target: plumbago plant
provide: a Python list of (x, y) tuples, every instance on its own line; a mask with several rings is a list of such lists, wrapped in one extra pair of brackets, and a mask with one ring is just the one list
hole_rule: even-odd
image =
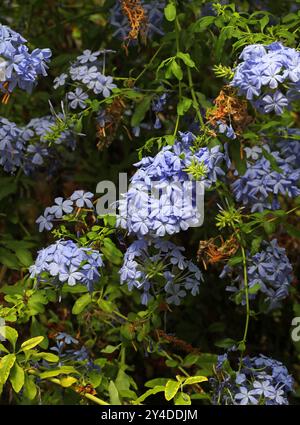
[[(139, 0), (51, 2), (5, 1), (0, 10), (0, 87), (2, 94), (0, 125), (1, 206), (0, 221), (0, 382), (1, 404), (193, 404), (266, 405), (299, 404), (300, 336), (295, 326), (300, 322), (299, 264), (300, 166), (300, 66), (298, 1), (221, 1)], [(130, 184), (125, 192), (115, 195), (120, 173), (128, 172)], [(109, 179), (114, 201), (98, 188)]]

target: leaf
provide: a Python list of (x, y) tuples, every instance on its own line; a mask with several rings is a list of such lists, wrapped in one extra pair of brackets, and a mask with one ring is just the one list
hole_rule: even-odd
[(27, 351), (35, 347), (41, 343), (44, 339), (44, 336), (38, 336), (33, 338), (32, 338), (28, 340), (21, 344), (21, 346), (20, 351)]
[(235, 345), (236, 345), (236, 341), (230, 338), (225, 338), (216, 342), (215, 341), (215, 346), (222, 348), (229, 348)]
[(117, 389), (115, 383), (111, 380), (109, 384), (108, 388), (110, 399), (110, 403), (113, 405), (120, 405), (122, 404), (119, 398), (119, 394)]
[(116, 346), (109, 345), (103, 349), (102, 348), (101, 352), (106, 354), (110, 354), (114, 352), (120, 348), (121, 344), (120, 344)]
[(185, 114), (188, 111), (192, 104), (192, 99), (190, 99), (186, 97), (182, 97), (181, 101), (178, 103), (177, 108), (177, 114), (181, 116)]
[(180, 81), (181, 81), (183, 77), (183, 73), (181, 68), (179, 64), (175, 61), (177, 60), (173, 60), (171, 64), (171, 70), (174, 76)]
[(146, 398), (152, 395), (154, 395), (158, 393), (159, 392), (163, 392), (165, 391), (165, 387), (163, 386), (157, 386), (153, 388), (148, 390), (136, 400), (135, 399), (134, 404), (139, 404), (143, 402)]
[(18, 333), (14, 328), (7, 326), (0, 326), (0, 333), (1, 337), (8, 340), (11, 344), (14, 350), (15, 350), (16, 340), (17, 342), (18, 337)]
[(165, 386), (168, 381), (168, 378), (157, 378), (150, 380), (145, 383), (145, 387), (149, 388), (153, 388), (157, 386)]
[(189, 377), (184, 381), (184, 385), (191, 385), (206, 381), (208, 381), (208, 378), (203, 376), (192, 376), (194, 377)]
[(23, 368), (16, 362), (15, 363), (11, 370), (9, 378), (13, 388), (16, 393), (19, 393), (22, 388), (23, 388), (25, 380), (25, 376)]
[(40, 379), (45, 379), (65, 374), (70, 374), (72, 373), (80, 375), (79, 374), (79, 373), (74, 367), (70, 366), (63, 366), (57, 369), (43, 372), (39, 375)]
[(27, 249), (18, 248), (15, 252), (17, 257), (22, 265), (26, 267), (28, 267), (32, 265), (33, 263), (33, 259), (30, 251)]
[(243, 262), (243, 257), (241, 256), (235, 256), (231, 258), (230, 258), (228, 262), (229, 267), (230, 266), (234, 266)]
[(270, 162), (270, 165), (273, 170), (278, 172), (279, 173), (283, 173), (283, 171), (278, 165), (276, 160), (274, 156), (263, 148), (262, 147), (262, 152), (264, 157)]
[(169, 401), (173, 398), (174, 398), (178, 391), (181, 385), (181, 381), (169, 380), (168, 381), (165, 388), (165, 397), (167, 401)]
[(34, 377), (32, 376), (25, 375), (24, 390), (24, 396), (30, 400), (33, 400), (35, 397), (37, 393), (37, 388), (34, 381)]
[(189, 395), (185, 393), (181, 392), (175, 396), (174, 403), (176, 405), (191, 405), (191, 399)]
[(191, 28), (192, 32), (196, 32), (196, 33), (205, 31), (209, 26), (215, 22), (216, 18), (215, 16), (206, 16), (200, 19), (191, 26)]
[(259, 20), (261, 29), (261, 33), (262, 31), (263, 33), (264, 29), (269, 22), (269, 17), (270, 16), (266, 15), (261, 19)]
[(16, 256), (10, 251), (6, 249), (2, 248), (0, 248), (0, 263), (1, 263), (9, 268), (18, 270), (20, 267), (19, 262)]
[(60, 378), (60, 384), (65, 388), (72, 386), (76, 381), (77, 383), (77, 379), (71, 376), (67, 376), (69, 377), (64, 377)]
[(185, 65), (192, 68), (196, 66), (194, 61), (191, 58), (189, 53), (178, 52), (177, 55), (178, 58), (182, 59), (185, 64)]
[(47, 362), (54, 363), (58, 363), (59, 361), (59, 357), (56, 355), (52, 353), (45, 352), (41, 352), (39, 353), (35, 353), (31, 356), (35, 359), (40, 360), (38, 359), (43, 359), (47, 361)]
[(11, 368), (12, 368), (15, 362), (16, 358), (15, 354), (8, 354), (6, 355), (0, 359), (0, 384), (3, 385), (5, 384), (9, 376)]
[(147, 111), (149, 110), (152, 98), (153, 97), (147, 96), (148, 97), (145, 96), (141, 102), (137, 103), (137, 105), (131, 119), (131, 126), (134, 127), (138, 126), (145, 117)]
[(14, 178), (12, 177), (1, 177), (0, 184), (0, 201), (6, 197), (10, 195), (15, 193), (17, 190), (17, 184)]
[(116, 246), (112, 240), (108, 238), (104, 238), (103, 243), (102, 247), (101, 245), (101, 250), (104, 255), (112, 264), (119, 265), (122, 263), (123, 254), (122, 253)]
[(164, 9), (164, 14), (167, 20), (171, 22), (175, 20), (176, 16), (176, 8), (174, 4), (173, 3), (169, 3)]
[(72, 313), (76, 315), (80, 314), (92, 301), (92, 297), (90, 293), (86, 293), (76, 300), (75, 304), (74, 304), (72, 309)]

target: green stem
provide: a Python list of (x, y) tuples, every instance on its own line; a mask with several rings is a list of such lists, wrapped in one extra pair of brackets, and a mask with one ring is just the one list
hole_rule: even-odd
[(134, 79), (135, 84), (144, 74), (149, 68), (152, 64), (155, 59), (163, 47), (164, 45), (163, 43), (157, 50), (150, 60), (149, 62), (144, 68), (139, 75), (135, 78)]
[(244, 331), (243, 338), (241, 342), (242, 346), (241, 355), (240, 368), (242, 365), (242, 359), (246, 344), (249, 325), (250, 315), (249, 291), (248, 279), (247, 270), (247, 262), (245, 250), (243, 246), (241, 246), (242, 256), (243, 260), (243, 264), (244, 284), (245, 289), (246, 307), (246, 318)]
[[(178, 18), (176, 18), (175, 22), (175, 26), (176, 44), (176, 49), (177, 55), (180, 51), (179, 36), (180, 26), (178, 20)], [(180, 80), (179, 79), (178, 86), (178, 103), (180, 103), (182, 96), (182, 85)], [(178, 129), (180, 120), (180, 116), (177, 112), (177, 115), (176, 122), (173, 134), (173, 136), (176, 136)]]
[(187, 66), (188, 79), (189, 83), (189, 88), (192, 96), (194, 109), (196, 110), (196, 113), (201, 127), (204, 127), (204, 123), (202, 115), (200, 110), (198, 101), (195, 93), (194, 88), (191, 72), (191, 69)]

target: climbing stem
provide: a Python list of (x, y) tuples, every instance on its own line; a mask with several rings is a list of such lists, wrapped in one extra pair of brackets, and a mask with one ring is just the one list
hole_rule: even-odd
[(187, 66), (188, 80), (189, 84), (189, 88), (192, 96), (194, 109), (196, 110), (196, 113), (201, 127), (204, 127), (204, 123), (202, 115), (200, 109), (199, 105), (194, 88), (191, 71), (190, 67)]
[(245, 295), (246, 311), (246, 315), (244, 331), (243, 338), (241, 342), (240, 341), (241, 350), (240, 365), (240, 369), (242, 366), (242, 362), (243, 354), (246, 348), (247, 338), (249, 325), (250, 315), (249, 291), (248, 279), (247, 268), (247, 262), (245, 250), (243, 246), (241, 245), (242, 256), (243, 262), (243, 273), (244, 283)]

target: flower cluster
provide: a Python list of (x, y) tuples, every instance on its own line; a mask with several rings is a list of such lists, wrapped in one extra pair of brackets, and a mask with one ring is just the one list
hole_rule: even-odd
[(217, 377), (210, 380), (212, 386), (214, 390), (213, 399), (214, 404), (239, 405), (288, 405), (287, 394), (293, 390), (293, 378), (289, 374), (287, 368), (280, 362), (271, 358), (261, 355), (251, 358), (247, 356), (242, 359), (242, 367), (236, 372), (231, 369), (228, 361), (227, 354), (218, 357), (217, 372)]
[(101, 95), (105, 98), (109, 97), (112, 89), (116, 88), (116, 86), (113, 82), (113, 77), (104, 75), (105, 69), (105, 62), (106, 54), (113, 52), (112, 50), (92, 51), (88, 50), (84, 50), (82, 54), (76, 58), (75, 62), (71, 64), (71, 65), (67, 72), (62, 74), (55, 78), (54, 83), (54, 87), (55, 89), (66, 84), (66, 83), (69, 78), (73, 83), (79, 84), (74, 90), (67, 93), (67, 98), (70, 109), (76, 109), (78, 108), (85, 109), (87, 105), (86, 101), (89, 97), (88, 91), (90, 91), (97, 95)]
[(55, 198), (55, 203), (53, 206), (45, 208), (44, 214), (37, 218), (36, 223), (39, 224), (39, 231), (41, 232), (45, 230), (50, 231), (53, 227), (53, 221), (56, 219), (60, 219), (66, 214), (71, 214), (75, 208), (85, 208), (93, 209), (92, 199), (94, 195), (90, 192), (86, 192), (82, 190), (77, 190), (67, 199), (60, 197)]
[(245, 47), (240, 56), (242, 62), (236, 67), (234, 77), (231, 84), (239, 89), (240, 94), (243, 94), (260, 112), (265, 113), (275, 112), (276, 115), (281, 115), (286, 107), (288, 107), (292, 101), (299, 97), (300, 93), (300, 54), (296, 49), (285, 47), (278, 41), (266, 46), (258, 44), (249, 45)]
[[(51, 127), (55, 124), (55, 120), (51, 115), (39, 118), (34, 118), (25, 127), (20, 127), (5, 118), (0, 118), (0, 165), (2, 165), (5, 171), (11, 173), (15, 172), (17, 168), (21, 167), (26, 174), (30, 174), (37, 168), (43, 166), (46, 158), (57, 157), (55, 147), (50, 146), (46, 138), (47, 133), (51, 132)], [(64, 144), (67, 148), (75, 149), (75, 140), (71, 131), (64, 131), (55, 141), (55, 145)]]
[[(165, 1), (153, 0), (149, 2), (146, 2), (142, 0), (141, 4), (144, 10), (146, 18), (146, 23), (144, 32), (143, 36), (150, 39), (157, 34), (161, 36), (164, 34), (161, 28), (162, 22), (164, 17), (163, 10), (165, 6)], [(123, 13), (121, 7), (120, 2), (116, 2), (115, 6), (111, 9), (110, 16), (110, 23), (115, 29), (112, 35), (122, 40), (126, 39), (130, 31), (130, 27), (128, 19)]]
[(121, 284), (127, 283), (129, 290), (137, 288), (143, 292), (141, 296), (141, 303), (146, 305), (153, 296), (165, 292), (167, 303), (172, 304), (179, 305), (181, 301), (186, 295), (189, 290), (194, 296), (198, 294), (200, 282), (203, 278), (200, 269), (191, 261), (186, 259), (183, 254), (184, 248), (176, 245), (168, 241), (164, 241), (160, 239), (149, 239), (148, 241), (143, 238), (132, 243), (127, 250), (124, 257), (124, 262), (120, 272)]
[(128, 191), (119, 202), (119, 213), (118, 224), (132, 233), (143, 236), (147, 234), (161, 237), (167, 234), (173, 234), (200, 224), (203, 217), (201, 206), (204, 194), (204, 188), (210, 188), (219, 176), (225, 175), (219, 164), (224, 159), (224, 155), (219, 151), (219, 145), (211, 149), (204, 147), (192, 153), (191, 147), (195, 137), (192, 133), (181, 133), (180, 140), (172, 146), (166, 146), (154, 157), (146, 157), (134, 166), (140, 168), (131, 179), (131, 185)]
[(0, 89), (6, 93), (11, 93), (16, 86), (30, 93), (36, 83), (39, 75), (47, 76), (47, 62), (49, 62), (51, 55), (50, 49), (34, 49), (31, 53), (26, 45), (26, 40), (18, 33), (4, 25), (0, 25)]
[[(235, 197), (237, 201), (251, 207), (252, 212), (268, 209), (280, 209), (279, 195), (291, 197), (295, 197), (300, 194), (299, 185), (300, 174), (299, 163), (297, 163), (299, 152), (299, 142), (295, 141), (290, 146), (288, 141), (285, 146), (281, 143), (279, 147), (280, 151), (271, 151), (268, 146), (264, 146), (264, 151), (268, 153), (268, 158), (263, 155), (263, 150), (259, 146), (245, 149), (248, 158), (247, 167), (245, 174), (238, 178), (231, 186)], [(269, 155), (275, 159), (272, 164)], [(295, 154), (291, 149), (295, 149)]]
[(67, 283), (70, 287), (78, 284), (82, 284), (86, 285), (89, 291), (92, 291), (94, 283), (99, 280), (100, 274), (99, 270), (103, 265), (101, 254), (97, 251), (87, 247), (82, 247), (70, 240), (59, 240), (48, 247), (39, 251), (35, 264), (30, 267), (31, 278), (38, 278), (38, 281), (50, 283), (58, 286)]
[[(269, 310), (279, 307), (281, 301), (288, 296), (290, 284), (292, 280), (292, 267), (286, 254), (285, 248), (280, 247), (276, 239), (271, 240), (273, 241), (263, 243), (263, 250), (252, 256), (249, 256), (247, 260), (247, 270), (249, 291), (250, 293), (249, 298), (254, 299), (259, 291), (263, 293), (265, 297), (265, 302), (268, 303)], [(233, 281), (240, 285), (241, 302), (244, 303), (244, 282), (242, 270), (240, 268), (238, 275)], [(220, 277), (225, 277), (232, 272), (230, 266), (225, 266)], [(239, 290), (234, 286), (230, 286), (225, 289), (236, 294)], [(235, 272), (238, 270), (235, 268)]]

